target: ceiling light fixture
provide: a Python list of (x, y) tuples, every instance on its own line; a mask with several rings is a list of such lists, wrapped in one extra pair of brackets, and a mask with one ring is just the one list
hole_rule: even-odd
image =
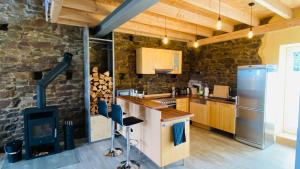
[(219, 14), (217, 23), (216, 28), (217, 26), (217, 30), (221, 30), (222, 28), (222, 24), (220, 12), (221, 7), (220, 3), (221, 5), (221, 0), (219, 0)]
[(249, 31), (247, 36), (248, 36), (249, 39), (253, 38), (254, 34), (252, 28), (253, 27), (252, 24), (252, 10), (254, 9), (252, 9), (255, 4), (256, 3), (252, 2), (248, 4), (250, 6), (251, 10), (251, 16), (250, 27), (250, 31)]
[(165, 44), (168, 44), (168, 40), (169, 41), (167, 36), (166, 29), (166, 15), (165, 18), (165, 35), (162, 41), (164, 45)]
[(196, 25), (196, 36), (193, 46), (196, 48), (198, 48), (199, 45), (197, 39), (197, 23)]

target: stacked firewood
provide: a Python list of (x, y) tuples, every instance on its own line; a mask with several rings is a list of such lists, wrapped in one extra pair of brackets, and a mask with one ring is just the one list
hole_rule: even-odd
[(91, 105), (90, 109), (91, 115), (99, 114), (98, 113), (98, 106), (97, 104), (99, 99), (102, 100), (106, 101), (109, 109), (111, 108), (112, 100), (113, 96), (112, 95), (113, 86), (112, 77), (110, 77), (109, 72), (110, 71), (107, 71), (104, 73), (103, 74), (99, 73), (98, 68), (99, 67), (93, 67), (92, 72), (92, 73), (90, 76), (90, 93)]

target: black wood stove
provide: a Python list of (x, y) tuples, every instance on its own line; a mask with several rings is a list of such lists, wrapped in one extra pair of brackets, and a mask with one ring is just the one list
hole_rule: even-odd
[(46, 106), (46, 95), (45, 90), (48, 84), (52, 81), (61, 73), (68, 68), (71, 62), (73, 55), (69, 53), (64, 53), (64, 60), (55, 67), (38, 82), (37, 89), (37, 107), (27, 108), (23, 111), (24, 119), (24, 128), (25, 150), (25, 158), (29, 159), (46, 155), (57, 153), (60, 151), (59, 145), (58, 128), (58, 114), (59, 112), (57, 106)]

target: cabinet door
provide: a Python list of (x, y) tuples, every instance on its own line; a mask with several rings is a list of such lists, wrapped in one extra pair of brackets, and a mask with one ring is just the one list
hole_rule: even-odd
[(176, 109), (182, 111), (189, 112), (189, 99), (187, 98), (182, 98), (180, 99), (176, 99)]
[(181, 74), (182, 72), (182, 51), (172, 51), (173, 61), (173, 69), (172, 67), (173, 71), (172, 70), (171, 74)]
[(190, 119), (194, 122), (198, 122), (199, 120), (199, 107), (197, 103), (191, 102), (190, 103), (190, 114), (191, 112), (194, 116)]
[(169, 70), (173, 69), (173, 60), (172, 51), (168, 50), (157, 49), (158, 55), (157, 53), (156, 62), (156, 69), (171, 69)]
[(220, 110), (219, 103), (210, 101), (208, 102), (209, 106), (209, 124), (210, 126), (215, 128), (220, 129)]
[(201, 104), (193, 102), (190, 102), (190, 112), (194, 114), (194, 118), (193, 116), (192, 121), (205, 125), (208, 125), (208, 115), (207, 108), (206, 104)]
[(235, 122), (236, 116), (235, 105), (230, 104), (218, 103), (220, 104), (219, 108), (220, 107), (220, 125), (221, 129), (227, 132), (233, 133), (234, 135), (235, 131)]
[(156, 50), (149, 48), (140, 48), (136, 50), (136, 69), (138, 74), (155, 74), (155, 63), (157, 56), (157, 50)]

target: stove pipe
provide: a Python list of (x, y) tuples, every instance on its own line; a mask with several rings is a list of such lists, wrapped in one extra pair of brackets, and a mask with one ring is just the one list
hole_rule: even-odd
[(41, 109), (46, 107), (46, 95), (45, 90), (49, 83), (53, 81), (58, 75), (68, 68), (71, 62), (72, 58), (73, 55), (70, 53), (64, 53), (64, 57), (62, 62), (61, 62), (57, 65), (40, 80), (39, 79), (36, 91), (37, 89), (37, 107)]

